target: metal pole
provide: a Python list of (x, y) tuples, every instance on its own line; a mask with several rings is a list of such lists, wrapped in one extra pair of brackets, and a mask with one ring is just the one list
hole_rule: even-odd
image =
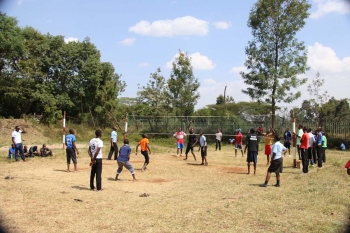
[(62, 137), (63, 149), (65, 149), (65, 134), (66, 120), (66, 111), (64, 111), (63, 118), (63, 129), (62, 134), (63, 136)]

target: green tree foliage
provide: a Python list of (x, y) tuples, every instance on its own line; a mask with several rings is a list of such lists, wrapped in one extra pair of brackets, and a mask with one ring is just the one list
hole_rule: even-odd
[(259, 101), (263, 98), (266, 102), (271, 104), (272, 126), (275, 127), (275, 119), (276, 103), (283, 102), (289, 103), (300, 97), (301, 93), (291, 89), (298, 87), (306, 82), (306, 79), (298, 78), (298, 75), (304, 73), (307, 69), (307, 56), (305, 47), (303, 42), (299, 42), (295, 37), (296, 33), (305, 25), (305, 20), (309, 15), (308, 10), (311, 6), (307, 0), (259, 0), (254, 5), (251, 10), (248, 22), (248, 26), (252, 29), (253, 40), (248, 42), (246, 50), (247, 59), (245, 64), (249, 72), (241, 72), (244, 81), (249, 87), (242, 92)]
[(169, 105), (177, 116), (190, 116), (194, 111), (194, 107), (197, 103), (200, 96), (198, 89), (200, 85), (197, 78), (195, 78), (193, 73), (193, 69), (191, 65), (191, 58), (186, 54), (183, 56), (178, 56), (172, 64), (172, 69), (171, 73), (170, 78), (167, 83), (167, 98), (169, 102)]
[(216, 99), (216, 104), (219, 105), (226, 103), (232, 103), (234, 102), (234, 98), (231, 96), (226, 96), (226, 102), (224, 99), (224, 95), (220, 94)]
[(349, 99), (345, 98), (346, 99), (336, 100), (333, 96), (328, 102), (323, 105), (322, 111), (322, 115), (324, 119), (326, 119), (336, 121), (349, 121), (350, 119), (350, 112)]
[(120, 80), (120, 75), (116, 74), (112, 63), (100, 62), (100, 53), (87, 37), (83, 42), (75, 42), (65, 43), (63, 36), (44, 35), (31, 27), (19, 28), (15, 19), (0, 13), (0, 80), (2, 84), (0, 88), (0, 115), (4, 117), (19, 117), (23, 114), (34, 113), (42, 115), (47, 123), (51, 123), (62, 117), (62, 111), (66, 110), (68, 116), (76, 117), (83, 120), (92, 115), (97, 124), (105, 124), (112, 116), (118, 115), (117, 97), (125, 88), (125, 82)]

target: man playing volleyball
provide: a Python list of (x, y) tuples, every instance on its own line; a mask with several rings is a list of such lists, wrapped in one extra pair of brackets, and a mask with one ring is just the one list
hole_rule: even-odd
[(138, 148), (140, 144), (141, 146), (141, 154), (145, 157), (145, 161), (143, 166), (141, 170), (143, 173), (147, 168), (148, 163), (149, 165), (149, 158), (148, 151), (150, 155), (151, 153), (151, 151), (149, 147), (149, 142), (147, 134), (142, 134), (142, 138), (139, 142), (139, 143), (136, 147), (136, 151), (135, 155), (137, 155), (138, 151)]
[(265, 133), (263, 133), (265, 141), (265, 153), (267, 160), (267, 165), (266, 163), (267, 167), (269, 164), (272, 148), (272, 142), (274, 139), (274, 131), (272, 127), (270, 127), (270, 128), (266, 130), (268, 131)]
[(182, 151), (184, 147), (184, 138), (186, 135), (182, 130), (181, 128), (178, 128), (178, 131), (172, 136), (176, 137), (177, 141), (177, 157), (179, 153), (179, 149), (180, 151), (180, 156), (182, 156)]
[(185, 155), (186, 156), (184, 160), (187, 160), (187, 157), (190, 150), (194, 158), (195, 161), (196, 159), (194, 152), (194, 148), (195, 144), (199, 141), (198, 140), (195, 134), (194, 133), (194, 129), (190, 127), (191, 121), (188, 126), (188, 130), (190, 134), (189, 133), (188, 143), (186, 148)]

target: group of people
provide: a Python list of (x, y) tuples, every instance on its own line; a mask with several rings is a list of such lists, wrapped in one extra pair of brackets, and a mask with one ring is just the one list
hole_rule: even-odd
[(23, 147), (22, 137), (21, 133), (27, 133), (24, 129), (19, 126), (15, 126), (15, 130), (12, 133), (12, 142), (11, 146), (8, 151), (8, 156), (10, 159), (15, 158), (16, 161), (19, 161), (19, 155), (24, 162), (25, 162), (27, 157), (41, 156), (42, 157), (52, 156), (53, 155), (52, 150), (47, 147), (46, 148), (46, 144), (43, 144), (41, 148), (39, 149), (37, 145), (31, 146), (28, 150), (28, 146), (24, 145)]

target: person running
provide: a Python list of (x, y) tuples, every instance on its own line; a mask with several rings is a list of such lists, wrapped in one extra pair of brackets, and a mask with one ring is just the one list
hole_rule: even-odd
[(207, 144), (206, 137), (205, 137), (203, 132), (201, 130), (200, 135), (200, 141), (199, 139), (200, 144), (200, 148), (202, 161), (201, 165), (203, 165), (208, 166), (207, 157)]
[(254, 174), (256, 174), (256, 169), (257, 159), (259, 148), (259, 138), (257, 134), (255, 132), (254, 128), (251, 128), (250, 131), (251, 132), (247, 135), (245, 149), (244, 148), (244, 153), (246, 153), (248, 147), (247, 160), (248, 174), (250, 174), (250, 163), (253, 162), (254, 168)]
[(218, 147), (220, 151), (221, 149), (222, 133), (220, 131), (220, 129), (217, 129), (217, 131), (215, 135), (216, 137), (216, 151), (217, 151)]
[(241, 129), (237, 129), (235, 137), (235, 157), (237, 157), (237, 150), (239, 149), (241, 151), (242, 157), (244, 157), (242, 144), (243, 138), (243, 136), (241, 132)]
[(309, 143), (309, 135), (305, 126), (303, 129), (304, 134), (303, 134), (301, 139), (300, 142), (301, 143), (300, 146), (302, 162), (302, 173), (300, 174), (306, 174), (308, 173), (309, 159), (308, 153)]
[(272, 150), (272, 142), (274, 139), (274, 131), (272, 127), (268, 128), (265, 134), (264, 132), (263, 134), (265, 141), (265, 150), (264, 152), (266, 156), (267, 162), (267, 167), (269, 164), (270, 158)]
[(114, 151), (114, 160), (117, 160), (118, 155), (117, 136), (116, 126), (113, 126), (111, 134), (110, 143), (111, 144), (109, 153), (108, 155), (108, 159), (106, 160), (111, 160), (111, 158)]
[[(124, 145), (120, 148), (119, 155), (118, 160), (117, 158), (118, 168), (116, 174), (115, 180), (119, 180), (119, 178), (118, 178), (124, 167), (129, 170), (132, 175), (133, 179), (133, 181), (137, 181), (136, 177), (135, 176), (135, 171), (133, 166), (130, 162), (130, 159), (131, 149), (129, 145), (129, 141), (128, 139), (124, 139)], [(144, 139), (147, 139), (147, 137), (144, 137), (141, 141)], [(143, 134), (143, 136), (148, 136), (145, 134)], [(142, 148), (142, 144), (141, 147)], [(142, 153), (142, 149), (141, 150)]]
[(180, 156), (182, 156), (182, 151), (184, 147), (184, 138), (186, 135), (182, 130), (181, 128), (178, 128), (178, 131), (172, 136), (176, 137), (177, 141), (177, 157), (179, 153), (180, 150)]
[(102, 131), (101, 130), (97, 130), (96, 129), (95, 134), (96, 137), (90, 140), (89, 146), (88, 153), (91, 159), (91, 163), (89, 164), (93, 167), (91, 167), (90, 182), (90, 189), (93, 190), (95, 189), (94, 183), (94, 179), (96, 175), (96, 181), (97, 191), (101, 191), (102, 189), (102, 183), (101, 179), (102, 171), (102, 160), (103, 156), (102, 154), (103, 142), (101, 139), (102, 135)]
[(272, 147), (272, 153), (270, 165), (267, 171), (266, 180), (265, 178), (265, 183), (260, 185), (260, 187), (267, 187), (267, 185), (271, 176), (271, 174), (273, 171), (276, 175), (276, 182), (275, 187), (280, 187), (280, 173), (282, 173), (283, 169), (283, 159), (282, 155), (283, 155), (287, 152), (287, 148), (283, 145), (280, 142), (280, 137), (276, 135), (274, 137), (275, 144)]
[(185, 156), (184, 160), (187, 160), (189, 151), (191, 151), (191, 152), (193, 156), (195, 161), (196, 161), (196, 157), (194, 153), (194, 147), (198, 141), (197, 137), (196, 136), (194, 133), (194, 129), (190, 127), (191, 122), (190, 122), (187, 128), (188, 128), (189, 134), (188, 142), (185, 153), (186, 158)]
[[(150, 153), (151, 155), (151, 151), (149, 147), (149, 142), (147, 134), (142, 134), (142, 139), (138, 142), (140, 143), (136, 146), (136, 150), (135, 154), (136, 156), (138, 152), (138, 148), (141, 144), (141, 154), (144, 156), (145, 160), (144, 164), (141, 170), (143, 173), (147, 168), (148, 163), (149, 165), (149, 155)], [(125, 140), (124, 143), (125, 145)], [(148, 153), (149, 151), (149, 154)]]
[(26, 161), (24, 154), (23, 146), (22, 142), (21, 133), (26, 133), (26, 131), (22, 128), (21, 130), (20, 126), (15, 126), (15, 130), (12, 133), (12, 142), (15, 146), (15, 157), (16, 163), (18, 160), (18, 155), (19, 153), (21, 157), (23, 161), (23, 162), (27, 162)]
[(75, 131), (74, 129), (69, 129), (69, 133), (65, 138), (66, 151), (67, 165), (67, 172), (70, 172), (70, 162), (72, 161), (74, 165), (74, 172), (76, 172), (78, 171), (77, 167), (77, 163), (76, 154), (79, 154), (79, 152), (76, 146), (76, 142)]
[(284, 148), (285, 146), (288, 150), (288, 153), (290, 157), (290, 150), (292, 135), (290, 131), (289, 132), (289, 128), (286, 128), (285, 132), (284, 133)]

